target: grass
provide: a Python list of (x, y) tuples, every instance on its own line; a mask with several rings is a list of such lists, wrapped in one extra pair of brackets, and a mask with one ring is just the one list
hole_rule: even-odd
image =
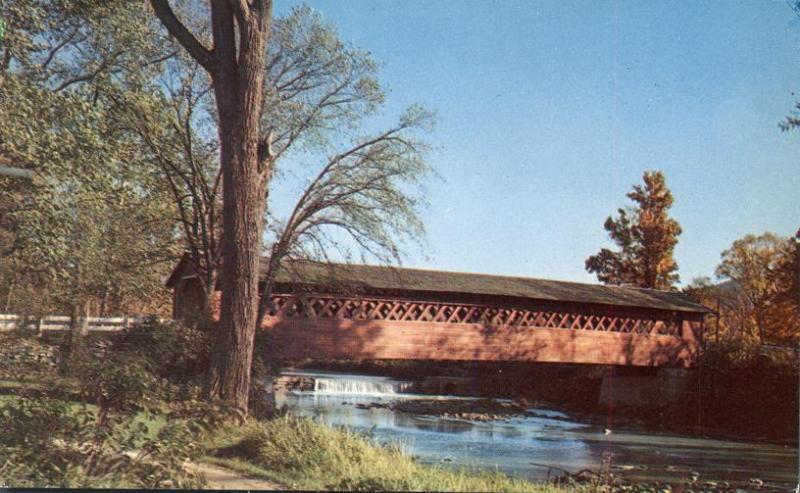
[(17, 380), (0, 380), (0, 390), (24, 390), (31, 389), (38, 390), (42, 390), (46, 387), (38, 382), (29, 382)]
[(306, 418), (299, 418), (288, 415), (265, 422), (252, 422), (238, 429), (221, 430), (216, 436), (216, 449), (209, 461), (238, 471), (246, 475), (276, 481), (295, 489), (325, 489), (359, 491), (503, 491), (544, 493), (565, 491), (554, 486), (529, 482), (511, 477), (499, 472), (475, 472), (464, 470), (453, 470), (419, 464), (396, 446), (377, 446), (361, 435), (346, 430), (323, 425)]
[[(211, 434), (204, 445), (211, 455), (205, 460), (237, 471), (246, 476), (274, 481), (293, 489), (369, 491), (511, 491), (518, 492), (555, 493), (565, 491), (554, 486), (523, 481), (498, 472), (474, 472), (466, 470), (454, 470), (420, 464), (396, 446), (380, 446), (372, 443), (365, 436), (343, 429), (326, 426), (309, 419), (287, 415), (267, 421), (250, 421), (242, 425), (231, 425), (222, 427)], [(168, 423), (165, 415), (138, 413), (133, 420), (147, 425), (149, 439), (153, 438)], [(98, 408), (91, 404), (72, 402), (69, 408), (74, 412), (85, 410), (95, 413)], [(0, 405), (21, 397), (8, 394), (0, 394)], [(8, 383), (15, 388), (32, 388), (29, 383)]]

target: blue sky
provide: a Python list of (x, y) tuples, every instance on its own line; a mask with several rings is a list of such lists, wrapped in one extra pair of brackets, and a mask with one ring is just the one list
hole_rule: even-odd
[[(311, 4), (339, 29), (343, 39), (371, 52), (383, 65), (381, 80), (389, 89), (387, 116), (397, 116), (407, 105), (418, 102), (438, 112), (438, 124), (429, 139), (439, 148), (429, 159), (444, 179), (429, 185), (429, 207), (423, 216), (428, 232), (426, 252), (415, 252), (404, 262), (406, 266), (593, 282), (595, 277), (584, 271), (585, 258), (609, 244), (602, 226), (606, 217), (629, 202), (625, 195), (647, 169), (663, 170), (676, 201), (672, 213), (684, 230), (675, 254), (684, 284), (696, 276), (712, 275), (721, 251), (742, 235), (770, 231), (789, 237), (800, 225), (800, 132), (784, 133), (777, 126), (800, 97), (800, 21), (784, 1), (645, 2), (635, 1), (575, 2), (559, 1), (329, 0)], [(279, 2), (277, 15), (298, 2)]]

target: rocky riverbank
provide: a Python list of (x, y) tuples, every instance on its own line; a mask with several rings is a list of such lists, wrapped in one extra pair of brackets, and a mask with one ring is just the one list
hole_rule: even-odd
[[(680, 481), (665, 482), (661, 481), (636, 481), (626, 480), (623, 476), (610, 472), (603, 473), (588, 470), (584, 470), (574, 474), (566, 473), (556, 478), (551, 482), (557, 486), (565, 487), (569, 490), (576, 488), (589, 488), (593, 491), (615, 493), (620, 492), (641, 493), (724, 493), (762, 492), (774, 493), (788, 491), (785, 485), (767, 483), (758, 478), (752, 478), (748, 481), (733, 482), (727, 481), (711, 481), (703, 480), (698, 473), (692, 472), (684, 479)], [(610, 469), (614, 469), (613, 465)]]
[(364, 409), (383, 408), (406, 413), (476, 421), (486, 421), (504, 419), (528, 414), (527, 409), (519, 404), (512, 401), (503, 401), (488, 399), (475, 400), (471, 399), (458, 400), (428, 399), (414, 399), (389, 402), (354, 403), (357, 408)]
[(479, 421), (495, 420), (524, 415), (527, 413), (527, 409), (512, 401), (501, 401), (492, 399), (462, 400), (417, 399), (397, 402), (392, 405), (392, 410), (409, 413)]

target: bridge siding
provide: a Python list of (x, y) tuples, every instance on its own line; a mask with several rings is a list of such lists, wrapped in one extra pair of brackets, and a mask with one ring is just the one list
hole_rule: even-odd
[(317, 358), (324, 359), (472, 360), (477, 361), (527, 361), (645, 366), (673, 366), (690, 367), (694, 365), (699, 344), (693, 333), (699, 328), (699, 322), (684, 321), (684, 337), (546, 328), (489, 327), (478, 324), (455, 324), (391, 321), (268, 318), (263, 327), (269, 334), (273, 355), (291, 359)]
[[(480, 296), (479, 300), (487, 305), (501, 307), (515, 306), (556, 308), (571, 313), (607, 313), (661, 317), (677, 313), (682, 319), (682, 336), (528, 327), (488, 326), (479, 324), (406, 321), (267, 317), (263, 326), (270, 336), (269, 350), (273, 352), (272, 356), (288, 359), (377, 359), (424, 360), (526, 361), (644, 366), (668, 366), (689, 368), (695, 366), (702, 337), (704, 314), (693, 312), (675, 312), (643, 308), (597, 305), (528, 300), (525, 304), (495, 296)], [(191, 312), (196, 300), (192, 299), (191, 281), (181, 280), (175, 288), (175, 317)], [(463, 297), (454, 293), (454, 296), (438, 296), (436, 301), (459, 302)], [(395, 293), (398, 299), (413, 300), (407, 293)], [(213, 302), (213, 311), (218, 313), (219, 291)]]

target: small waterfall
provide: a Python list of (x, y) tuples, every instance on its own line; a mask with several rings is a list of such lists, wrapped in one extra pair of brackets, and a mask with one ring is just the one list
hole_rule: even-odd
[(350, 376), (344, 377), (321, 377), (319, 376), (314, 378), (314, 392), (318, 394), (345, 394), (376, 395), (401, 393), (411, 389), (413, 383), (397, 381), (383, 378)]

